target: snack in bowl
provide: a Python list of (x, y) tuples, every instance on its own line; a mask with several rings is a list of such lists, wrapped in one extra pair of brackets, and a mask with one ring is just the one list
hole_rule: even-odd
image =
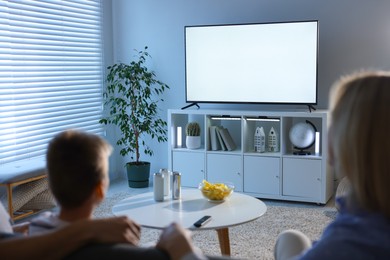
[(199, 184), (199, 188), (205, 198), (212, 202), (221, 202), (223, 201), (231, 195), (234, 189), (234, 185), (230, 183), (221, 183), (223, 182), (217, 183), (211, 183), (203, 179), (202, 183)]

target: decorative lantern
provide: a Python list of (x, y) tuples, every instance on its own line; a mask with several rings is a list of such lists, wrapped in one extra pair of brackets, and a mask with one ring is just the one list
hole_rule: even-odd
[(254, 136), (254, 148), (255, 152), (265, 152), (265, 133), (263, 127), (257, 127)]
[(279, 150), (279, 138), (277, 133), (272, 126), (271, 128), (268, 135), (268, 151), (271, 152), (278, 152)]

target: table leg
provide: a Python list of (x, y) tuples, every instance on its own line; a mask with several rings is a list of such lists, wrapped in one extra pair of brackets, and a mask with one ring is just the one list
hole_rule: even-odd
[(226, 255), (230, 256), (231, 253), (230, 250), (229, 231), (228, 228), (223, 228), (221, 229), (217, 229), (218, 238), (220, 245), (222, 255)]

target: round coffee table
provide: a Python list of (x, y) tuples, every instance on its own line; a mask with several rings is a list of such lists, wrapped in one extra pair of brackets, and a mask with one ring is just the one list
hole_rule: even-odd
[[(263, 215), (266, 211), (266, 205), (260, 200), (247, 195), (235, 192), (225, 201), (221, 203), (216, 203), (210, 202), (203, 197), (198, 189), (182, 189), (182, 195), (180, 200), (172, 200), (171, 197), (165, 197), (164, 202), (156, 202), (153, 196), (153, 192), (144, 193), (124, 199), (113, 206), (112, 213), (117, 216), (125, 215), (139, 223), (142, 226), (150, 228), (161, 229), (165, 228), (174, 221), (191, 230), (207, 230), (214, 229), (217, 231), (222, 255), (230, 255), (230, 245), (228, 228), (237, 225), (243, 224), (254, 220)], [(198, 220), (205, 215), (210, 215), (212, 218), (210, 222), (200, 228), (196, 228), (193, 224)]]

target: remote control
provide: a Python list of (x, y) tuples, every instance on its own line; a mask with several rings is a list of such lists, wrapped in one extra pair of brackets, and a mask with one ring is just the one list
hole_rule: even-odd
[(205, 216), (203, 217), (194, 223), (195, 228), (196, 227), (200, 227), (204, 225), (210, 221), (211, 220), (211, 216)]

